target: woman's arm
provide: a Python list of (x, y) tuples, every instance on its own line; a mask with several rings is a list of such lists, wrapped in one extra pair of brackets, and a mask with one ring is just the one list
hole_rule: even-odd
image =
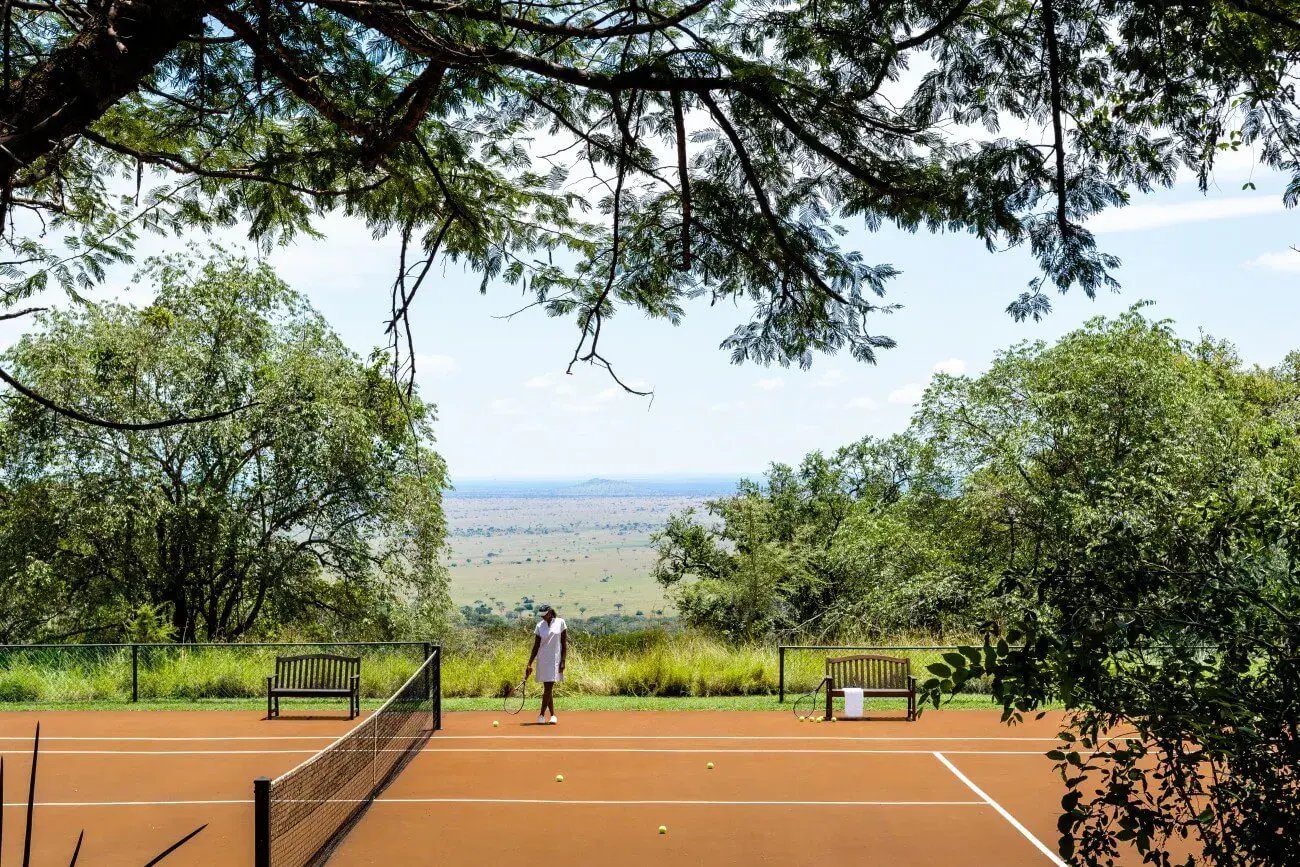
[(533, 668), (533, 663), (538, 653), (540, 646), (540, 636), (534, 635), (534, 642), (526, 668), (525, 677), (531, 675)]
[(567, 654), (567, 626), (561, 633), (561, 644), (559, 666), (559, 672), (563, 673), (565, 669)]

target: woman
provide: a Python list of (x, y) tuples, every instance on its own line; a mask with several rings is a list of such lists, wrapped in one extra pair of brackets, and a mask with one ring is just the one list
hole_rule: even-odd
[(538, 724), (547, 724), (549, 711), (549, 723), (553, 725), (558, 723), (554, 705), (553, 691), (555, 683), (563, 679), (567, 655), (567, 630), (565, 621), (557, 616), (551, 605), (541, 604), (537, 610), (541, 618), (536, 627), (534, 643), (525, 674), (525, 678), (532, 674), (534, 659), (537, 664), (535, 680), (543, 685), (541, 712), (537, 720)]

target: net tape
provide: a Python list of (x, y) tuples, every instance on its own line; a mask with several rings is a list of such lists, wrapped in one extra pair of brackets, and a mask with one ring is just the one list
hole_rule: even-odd
[(298, 867), (323, 863), (371, 802), (423, 746), (433, 729), (437, 651), (373, 714), (325, 749), (270, 783), (270, 863), (277, 867)]

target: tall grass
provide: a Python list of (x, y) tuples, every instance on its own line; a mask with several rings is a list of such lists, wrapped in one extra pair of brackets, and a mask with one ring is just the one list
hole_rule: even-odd
[[(257, 698), (266, 696), (266, 677), (274, 672), (276, 654), (290, 655), (317, 650), (306, 646), (280, 648), (229, 645), (220, 648), (175, 646), (141, 647), (139, 658), (139, 699), (147, 701)], [(131, 655), (128, 649), (100, 650), (92, 646), (73, 646), (62, 648), (9, 648), (0, 654), (0, 702), (22, 703), (125, 702), (131, 699)], [(335, 652), (363, 656), (361, 690), (364, 698), (387, 697), (411, 675), (421, 656), (418, 646), (372, 648), (334, 648)]]
[[(565, 679), (558, 689), (560, 695), (659, 697), (701, 697), (771, 695), (778, 691), (779, 662), (776, 647), (767, 643), (733, 645), (699, 633), (651, 630), (608, 636), (572, 634)], [(531, 644), (530, 633), (463, 637), (459, 645), (449, 647), (443, 667), (443, 691), (449, 697), (483, 697), (499, 695), (521, 678)], [(812, 690), (824, 675), (827, 652), (799, 651), (786, 654), (786, 694), (796, 694)], [(880, 651), (912, 659), (912, 671), (921, 681), (928, 677), (926, 666), (941, 659), (941, 650)], [(908, 636), (888, 643), (915, 647), (928, 646), (933, 643)]]
[[(558, 691), (561, 696), (710, 697), (774, 695), (778, 689), (778, 653), (770, 643), (733, 645), (699, 633), (664, 629), (648, 629), (629, 633), (600, 636), (571, 631), (566, 676)], [(168, 648), (141, 654), (139, 689), (141, 701), (264, 698), (266, 676), (273, 671), (275, 654), (298, 651), (269, 648)], [(130, 698), (130, 654), (98, 657), (70, 652), (0, 659), (0, 702), (47, 703), (126, 701)], [(442, 662), (443, 694), (450, 698), (487, 698), (498, 696), (521, 679), (533, 638), (527, 629), (486, 633), (464, 631), (446, 638)], [(418, 661), (416, 648), (365, 650), (362, 665), (362, 696), (370, 699), (390, 696), (410, 674)], [(826, 651), (794, 651), (786, 654), (786, 694), (794, 695), (813, 689), (823, 676)], [(940, 659), (939, 649), (890, 652), (911, 657), (913, 673), (922, 681), (928, 676), (925, 666)], [(917, 646), (928, 642), (905, 636), (888, 643)]]

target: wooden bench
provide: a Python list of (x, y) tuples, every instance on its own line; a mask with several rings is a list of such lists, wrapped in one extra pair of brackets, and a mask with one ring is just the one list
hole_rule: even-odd
[(862, 688), (864, 697), (907, 698), (907, 718), (910, 722), (916, 718), (916, 679), (910, 674), (910, 659), (871, 655), (855, 655), (827, 659), (823, 685), (826, 695), (826, 719), (831, 719), (833, 712), (833, 697), (843, 697), (845, 687)]
[(279, 699), (283, 697), (320, 698), (335, 697), (349, 698), (349, 719), (354, 719), (359, 713), (360, 657), (351, 657), (329, 654), (310, 654), (298, 656), (277, 657), (275, 674), (267, 677), (268, 720), (280, 717)]

